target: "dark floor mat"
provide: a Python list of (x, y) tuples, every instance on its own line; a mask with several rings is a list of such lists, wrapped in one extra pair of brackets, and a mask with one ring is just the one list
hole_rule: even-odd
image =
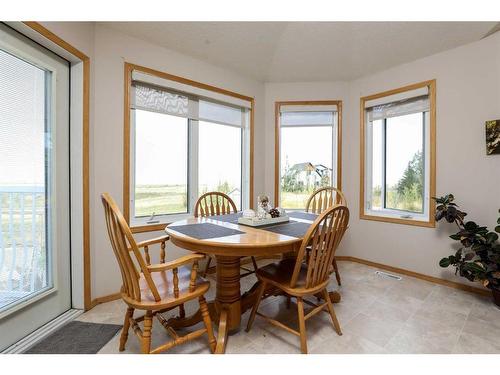
[(121, 325), (109, 324), (90, 323), (77, 321), (72, 321), (47, 337), (25, 352), (27, 354), (95, 354), (106, 344), (110, 341), (121, 328)]

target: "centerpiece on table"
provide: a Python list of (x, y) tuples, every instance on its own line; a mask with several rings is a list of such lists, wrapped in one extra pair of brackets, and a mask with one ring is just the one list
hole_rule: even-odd
[(271, 204), (267, 195), (258, 195), (258, 205), (257, 212), (251, 209), (243, 211), (243, 215), (238, 219), (238, 223), (241, 224), (255, 227), (260, 226), (279, 223), (288, 222), (289, 218), (284, 210), (278, 207), (273, 208)]

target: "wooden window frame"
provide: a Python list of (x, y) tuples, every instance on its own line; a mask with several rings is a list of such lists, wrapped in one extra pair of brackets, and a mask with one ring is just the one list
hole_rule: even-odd
[[(436, 190), (436, 80), (433, 79), (374, 94), (360, 98), (360, 186), (359, 205), (360, 203), (359, 213), (360, 219), (424, 227), (435, 228), (435, 219), (434, 215), (435, 207), (435, 203), (434, 199)], [(429, 128), (430, 145), (429, 150), (429, 191), (428, 195), (429, 203), (429, 216), (428, 220), (416, 220), (400, 218), (366, 214), (365, 209), (365, 136), (366, 127), (365, 102), (425, 87), (429, 88), (429, 101), (430, 105), (429, 116), (430, 123)]]
[(337, 172), (337, 187), (340, 191), (342, 188), (342, 100), (307, 100), (305, 101), (276, 101), (275, 104), (275, 175), (274, 198), (277, 205), (279, 205), (280, 177), (280, 152), (281, 148), (280, 129), (280, 110), (281, 106), (290, 105), (304, 106), (311, 105), (311, 106), (318, 105), (336, 105), (337, 107), (337, 165), (336, 164)]
[[(253, 209), (254, 182), (254, 109), (255, 107), (254, 98), (214, 86), (192, 80), (128, 62), (124, 62), (124, 144), (123, 167), (123, 213), (126, 220), (130, 225), (130, 154), (130, 136), (131, 118), (130, 114), (132, 74), (134, 70), (160, 78), (177, 82), (243, 100), (250, 102), (249, 141), (249, 186), (248, 190), (249, 194), (249, 206)], [(163, 230), (168, 223), (134, 226), (130, 227), (133, 233), (139, 233), (157, 231)]]

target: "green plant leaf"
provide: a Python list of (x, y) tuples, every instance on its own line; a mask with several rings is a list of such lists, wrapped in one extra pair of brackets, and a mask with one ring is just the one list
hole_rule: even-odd
[(499, 225), (495, 227), (495, 231), (498, 233), (500, 233), (500, 225)]
[(477, 261), (475, 262), (465, 263), (463, 266), (463, 270), (465, 270), (469, 272), (475, 277), (477, 277), (481, 279), (484, 278), (485, 273), (485, 269), (483, 264)]
[(450, 259), (448, 258), (442, 258), (439, 263), (439, 265), (443, 268), (444, 268), (448, 267), (451, 263), (450, 264)]
[(479, 227), (478, 226), (475, 222), (471, 221), (469, 221), (465, 223), (465, 229), (471, 231), (475, 230)]
[(486, 236), (487, 243), (489, 244), (493, 243), (498, 240), (498, 234), (497, 234), (493, 232), (489, 232)]

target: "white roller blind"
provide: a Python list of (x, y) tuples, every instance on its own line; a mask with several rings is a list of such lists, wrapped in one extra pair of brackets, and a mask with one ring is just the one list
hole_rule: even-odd
[(314, 125), (318, 126), (323, 125), (333, 125), (334, 117), (334, 112), (330, 111), (331, 112), (282, 112), (280, 115), (280, 126), (295, 126)]
[(378, 105), (372, 107), (367, 109), (368, 121), (373, 121), (388, 118), (406, 115), (416, 113), (429, 111), (429, 99), (427, 95), (413, 98), (406, 99), (394, 102)]
[(429, 94), (429, 90), (427, 86), (423, 87), (417, 89), (405, 91), (400, 93), (395, 94), (386, 96), (379, 98), (365, 101), (364, 105), (366, 109), (377, 106), (391, 103), (405, 100), (422, 96), (425, 96)]
[(281, 105), (280, 107), (280, 111), (281, 113), (288, 112), (336, 112), (337, 110), (337, 105)]
[(132, 108), (135, 109), (145, 110), (162, 113), (184, 117), (188, 117), (188, 97), (177, 93), (170, 92), (161, 88), (137, 83), (133, 83)]
[(199, 100), (199, 120), (219, 123), (232, 125), (237, 126), (242, 126), (242, 110), (243, 109), (209, 101), (203, 100)]

